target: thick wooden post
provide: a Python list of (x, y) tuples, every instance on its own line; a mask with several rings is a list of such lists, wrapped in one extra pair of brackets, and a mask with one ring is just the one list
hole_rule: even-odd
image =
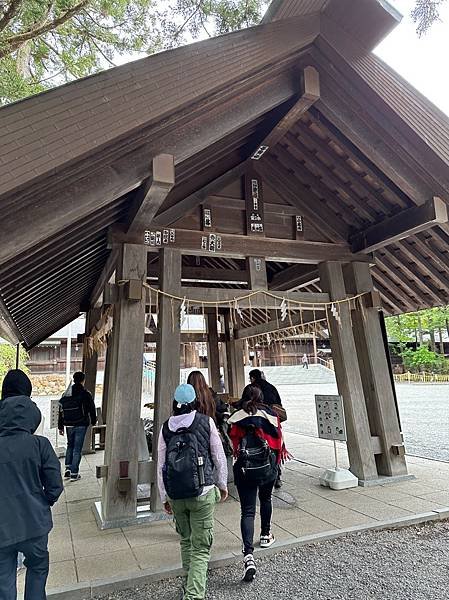
[[(386, 353), (379, 317), (380, 306), (374, 306), (362, 298), (352, 312), (352, 318), (354, 334), (361, 374), (372, 435), (380, 439), (380, 454), (376, 454), (377, 469), (380, 475), (389, 476), (407, 475), (407, 469), (405, 457), (402, 453), (402, 440), (399, 422), (395, 404), (394, 392), (388, 363), (389, 359)], [(354, 263), (345, 266), (346, 286), (349, 291), (355, 294), (374, 291), (369, 265), (360, 263)]]
[(219, 346), (217, 320), (217, 314), (214, 308), (206, 313), (205, 317), (206, 317), (208, 337), (208, 363), (209, 381), (212, 388), (217, 392), (221, 392), (220, 379), (220, 365)]
[(110, 394), (108, 410), (108, 421), (106, 437), (105, 462), (107, 473), (103, 483), (102, 502), (102, 516), (106, 526), (118, 525), (136, 517), (138, 472), (138, 432), (141, 409), (142, 376), (145, 314), (145, 295), (142, 283), (146, 280), (147, 252), (143, 245), (123, 244), (117, 270), (118, 280), (130, 280), (130, 285), (124, 285), (119, 287), (119, 297), (114, 310), (113, 348), (111, 368), (113, 376), (110, 381)]
[[(372, 444), (371, 434), (365, 402), (363, 386), (356, 353), (357, 351), (352, 330), (350, 310), (348, 303), (339, 304), (340, 325), (332, 315), (329, 316), (330, 338), (338, 389), (343, 398), (347, 430), (347, 444), (351, 471), (361, 480), (369, 481), (377, 478), (377, 471)], [(338, 300), (346, 297), (346, 292), (341, 262), (326, 262), (319, 265), (319, 270), (322, 290), (329, 293), (331, 300)]]
[[(155, 474), (157, 462), (157, 446), (160, 430), (163, 424), (171, 415), (173, 398), (175, 389), (179, 383), (180, 373), (180, 345), (181, 341), (180, 328), (180, 302), (163, 295), (159, 295), (159, 302), (157, 346), (156, 357), (155, 392), (154, 401), (155, 405), (154, 416), (152, 460)], [(162, 248), (159, 255), (160, 275), (159, 281), (161, 291), (177, 296), (181, 296), (181, 254), (179, 250), (168, 248)], [(151, 511), (160, 510), (161, 506), (155, 477), (151, 487)]]
[(227, 392), (233, 397), (240, 397), (245, 385), (244, 362), (244, 340), (234, 338), (234, 330), (230, 312), (229, 310), (224, 316), (225, 325), (226, 353), (227, 385)]

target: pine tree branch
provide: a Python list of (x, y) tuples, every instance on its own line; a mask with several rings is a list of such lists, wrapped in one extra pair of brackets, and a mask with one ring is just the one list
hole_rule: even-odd
[(55, 29), (66, 22), (83, 9), (91, 0), (82, 0), (55, 19), (51, 21), (5, 39), (0, 50), (0, 58), (4, 57), (16, 50), (25, 42), (40, 36)]
[(18, 12), (24, 0), (11, 0), (10, 4), (3, 15), (0, 20), (0, 31), (3, 31), (9, 23), (15, 16)]

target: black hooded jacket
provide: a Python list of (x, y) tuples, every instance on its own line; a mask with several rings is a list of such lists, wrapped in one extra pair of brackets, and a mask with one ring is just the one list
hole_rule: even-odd
[(4, 384), (0, 404), (0, 547), (5, 547), (29, 539), (47, 534), (53, 527), (50, 507), (55, 503), (63, 491), (63, 487), (59, 461), (48, 439), (40, 436), (32, 435), (40, 423), (41, 414), (35, 403), (27, 396), (13, 396), (4, 394), (5, 388)]

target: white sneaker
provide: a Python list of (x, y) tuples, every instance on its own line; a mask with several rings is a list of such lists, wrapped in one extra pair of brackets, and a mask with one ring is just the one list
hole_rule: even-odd
[(275, 542), (275, 538), (273, 534), (270, 532), (271, 533), (267, 536), (260, 536), (260, 547), (263, 548), (269, 548)]
[(249, 554), (244, 557), (244, 573), (243, 580), (246, 582), (251, 582), (254, 580), (256, 573), (256, 568), (254, 558), (252, 554)]

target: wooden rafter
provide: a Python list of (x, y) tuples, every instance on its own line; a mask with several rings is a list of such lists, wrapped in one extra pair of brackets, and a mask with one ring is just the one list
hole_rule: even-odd
[(319, 281), (319, 275), (316, 269), (304, 273), (304, 268), (297, 265), (292, 266), (287, 268), (274, 275), (269, 285), (270, 290), (289, 290), (301, 288)]
[(252, 160), (259, 160), (265, 155), (267, 151), (272, 150), (286, 134), (301, 116), (308, 111), (311, 106), (319, 99), (320, 93), (319, 72), (312, 66), (305, 66), (303, 73), (303, 91), (299, 99), (287, 113), (275, 126), (256, 149), (251, 156)]
[(276, 318), (264, 323), (242, 328), (236, 330), (235, 335), (236, 339), (243, 339), (287, 329), (293, 327), (299, 327), (308, 323), (318, 320), (325, 322), (326, 320), (321, 312), (319, 316), (317, 316), (311, 311), (302, 311), (302, 314), (295, 314), (288, 318), (283, 322)]

